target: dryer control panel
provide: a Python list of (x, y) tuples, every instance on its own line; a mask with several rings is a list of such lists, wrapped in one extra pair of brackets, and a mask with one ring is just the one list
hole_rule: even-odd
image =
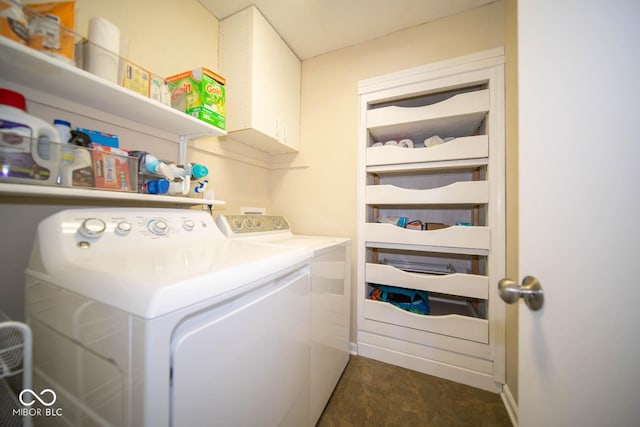
[(217, 225), (226, 236), (231, 237), (256, 233), (265, 233), (290, 232), (289, 224), (283, 216), (273, 215), (255, 215), (247, 214), (243, 215), (239, 214), (237, 215), (220, 215), (216, 221)]
[[(95, 217), (79, 218), (82, 222), (78, 225), (78, 235), (88, 238), (97, 238), (102, 236), (107, 230), (112, 231), (116, 234), (122, 236), (127, 236), (134, 230), (139, 231), (141, 235), (169, 236), (174, 234), (178, 231), (192, 232), (196, 227), (196, 221), (190, 217), (175, 218), (163, 215), (147, 217), (143, 215), (128, 218), (124, 218), (120, 216), (99, 216)], [(207, 227), (206, 222), (201, 222), (202, 227)]]
[(89, 209), (73, 209), (62, 211), (44, 220), (39, 226), (41, 236), (47, 235), (46, 248), (55, 246), (62, 252), (71, 251), (71, 248), (91, 249), (94, 254), (102, 248), (106, 251), (128, 253), (134, 250), (144, 251), (170, 249), (194, 246), (201, 242), (227, 240), (216, 226), (211, 215), (202, 211), (174, 209), (126, 208), (111, 208), (103, 209), (91, 208)]

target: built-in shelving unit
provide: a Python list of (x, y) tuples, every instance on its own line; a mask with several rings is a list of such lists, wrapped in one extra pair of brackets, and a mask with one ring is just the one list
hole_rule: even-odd
[[(360, 82), (361, 120), (359, 137), (357, 298), (358, 302), (358, 352), (362, 355), (492, 391), (500, 391), (505, 381), (504, 329), (505, 307), (492, 284), (504, 276), (505, 265), (504, 168), (504, 61), (502, 48), (417, 68)], [(380, 296), (395, 293), (396, 297), (413, 294), (428, 299), (427, 309), (403, 306), (401, 301)]]

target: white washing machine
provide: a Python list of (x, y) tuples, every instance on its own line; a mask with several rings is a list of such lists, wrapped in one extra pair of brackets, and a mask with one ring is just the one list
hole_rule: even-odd
[(303, 248), (270, 247), (229, 239), (218, 230), (211, 216), (202, 211), (169, 209), (75, 209), (60, 212), (40, 222), (26, 274), (26, 316), (34, 334), (34, 392), (51, 389), (57, 397), (47, 416), (36, 416), (35, 425), (118, 426), (302, 426), (308, 422), (309, 405), (310, 299), (309, 260), (313, 252)]
[(225, 235), (235, 240), (255, 242), (269, 247), (309, 249), (314, 253), (310, 263), (311, 279), (311, 330), (310, 425), (316, 424), (348, 361), (349, 355), (351, 276), (351, 239), (335, 237), (311, 236), (293, 234), (289, 224), (283, 216), (261, 215), (228, 215), (224, 214), (217, 217), (216, 222)]

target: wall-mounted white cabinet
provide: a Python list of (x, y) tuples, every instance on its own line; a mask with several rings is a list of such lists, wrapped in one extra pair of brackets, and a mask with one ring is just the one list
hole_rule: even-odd
[[(358, 325), (358, 354), (492, 391), (500, 391), (505, 381), (504, 304), (497, 295), (496, 284), (505, 274), (505, 240), (504, 191), (505, 187), (504, 60), (502, 48), (362, 81), (359, 85), (360, 115), (358, 182), (358, 250), (357, 273)], [(407, 299), (408, 295), (418, 296), (424, 306)]]
[(298, 152), (299, 139), (301, 62), (255, 6), (251, 6), (221, 21), (219, 43), (219, 65), (221, 73), (227, 79), (226, 88), (226, 126), (229, 138), (241, 142), (266, 153)]

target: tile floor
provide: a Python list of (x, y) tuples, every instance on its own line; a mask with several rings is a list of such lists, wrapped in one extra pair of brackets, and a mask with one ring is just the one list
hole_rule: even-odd
[(512, 424), (502, 401), (500, 395), (384, 363), (358, 356), (352, 356), (316, 427), (390, 427), (394, 426), (429, 427), (469, 426), (480, 427), (511, 427)]

